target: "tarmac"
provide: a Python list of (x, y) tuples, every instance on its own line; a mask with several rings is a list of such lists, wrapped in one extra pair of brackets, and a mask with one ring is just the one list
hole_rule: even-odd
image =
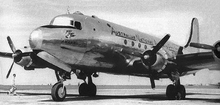
[(215, 86), (187, 86), (186, 89), (187, 94), (185, 100), (167, 100), (165, 94), (166, 86), (160, 86), (160, 87), (153, 90), (148, 86), (97, 86), (97, 96), (93, 97), (81, 96), (78, 95), (78, 91), (77, 86), (67, 86), (67, 96), (65, 100), (61, 102), (54, 102), (51, 97), (50, 94), (50, 88), (53, 86), (17, 86), (16, 95), (11, 95), (7, 94), (7, 93), (10, 88), (10, 86), (4, 86), (0, 85), (0, 105), (14, 105), (18, 104), (23, 105), (29, 105), (44, 104), (48, 105), (48, 104), (52, 105), (56, 104), (57, 105), (68, 105), (72, 104), (77, 105), (137, 105), (148, 104), (153, 105), (151, 104), (161, 105), (163, 104), (166, 105), (219, 105), (220, 103), (220, 88), (219, 88)]

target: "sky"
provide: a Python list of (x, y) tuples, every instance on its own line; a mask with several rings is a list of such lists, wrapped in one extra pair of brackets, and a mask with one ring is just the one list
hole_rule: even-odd
[[(189, 34), (191, 19), (194, 17), (198, 18), (200, 26), (200, 42), (213, 45), (216, 41), (220, 40), (220, 0), (144, 0), (61, 0), (0, 0), (0, 51), (7, 52), (11, 52), (6, 39), (7, 35), (11, 37), (17, 49), (23, 48), (25, 46), (29, 46), (28, 39), (31, 32), (36, 28), (40, 26), (49, 24), (52, 18), (58, 15), (67, 13), (67, 8), (71, 14), (76, 11), (79, 11), (86, 15), (94, 15), (102, 19), (118, 24), (160, 37), (162, 37), (167, 34), (172, 35), (170, 40), (180, 45), (184, 45)], [(17, 73), (16, 84), (29, 84), (33, 85), (38, 84), (54, 84), (56, 81), (55, 76), (53, 71), (49, 69), (38, 69), (34, 71), (26, 71), (21, 67), (15, 64), (11, 74)], [(100, 73), (100, 77), (94, 79), (94, 82), (98, 85), (119, 85), (117, 84), (126, 85), (150, 85), (148, 78), (128, 76), (119, 76)], [(205, 69), (200, 71), (194, 76), (186, 76), (181, 79), (183, 84), (204, 84), (220, 82), (220, 71), (209, 71)], [(0, 58), (0, 84), (12, 84), (12, 75), (7, 80), (5, 77), (13, 59)], [(71, 75), (73, 79), (67, 82), (75, 85), (82, 81), (76, 79), (75, 75)], [(169, 79), (163, 80), (156, 81), (156, 84), (166, 84), (171, 83)]]

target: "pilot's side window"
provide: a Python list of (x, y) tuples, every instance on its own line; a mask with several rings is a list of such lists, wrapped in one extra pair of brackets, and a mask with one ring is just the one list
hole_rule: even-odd
[(82, 28), (81, 23), (77, 21), (75, 21), (75, 25), (76, 29), (77, 29), (81, 30)]

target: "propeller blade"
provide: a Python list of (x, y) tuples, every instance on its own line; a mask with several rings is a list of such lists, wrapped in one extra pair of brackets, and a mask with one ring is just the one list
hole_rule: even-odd
[(170, 37), (170, 35), (168, 34), (154, 47), (154, 49), (152, 51), (153, 54), (155, 54), (160, 50), (163, 45), (164, 47), (164, 45), (168, 40)]
[(16, 49), (10, 37), (9, 36), (7, 37), (8, 43), (13, 53), (15, 53)]
[(206, 49), (212, 50), (216, 49), (216, 48), (210, 45), (198, 43), (190, 43), (190, 46), (193, 47), (197, 48)]
[(155, 82), (153, 77), (150, 77), (151, 87), (153, 90), (155, 87)]
[(13, 53), (1, 52), (0, 51), (0, 56), (3, 57), (12, 58)]
[(14, 64), (14, 60), (7, 74), (6, 78), (8, 78), (11, 72), (12, 68)]
[(150, 77), (151, 88), (154, 89), (155, 88), (155, 84), (154, 77), (151, 66), (149, 63), (148, 68), (149, 66), (149, 71), (151, 72)]

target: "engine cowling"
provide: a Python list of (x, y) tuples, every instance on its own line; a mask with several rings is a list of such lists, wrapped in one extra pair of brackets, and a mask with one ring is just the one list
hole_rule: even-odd
[(167, 61), (163, 55), (161, 54), (156, 54), (156, 60), (154, 64), (152, 65), (152, 69), (154, 70), (158, 70), (156, 71), (160, 72), (166, 67)]
[(18, 61), (16, 61), (14, 62), (21, 66), (24, 67), (29, 67), (32, 63), (32, 58), (29, 56), (25, 56), (21, 57), (22, 58)]
[(147, 51), (143, 54), (148, 56), (144, 56), (142, 59), (143, 65), (144, 65), (146, 69), (150, 69), (149, 68), (150, 65), (152, 70), (157, 70), (155, 71), (160, 72), (166, 67), (167, 61), (167, 56), (165, 51), (161, 50), (160, 49), (159, 53), (155, 54), (156, 55), (150, 54), (152, 52), (148, 51), (150, 52)]
[(218, 41), (213, 45), (215, 49), (212, 50), (214, 57), (216, 61), (220, 62), (220, 41)]

